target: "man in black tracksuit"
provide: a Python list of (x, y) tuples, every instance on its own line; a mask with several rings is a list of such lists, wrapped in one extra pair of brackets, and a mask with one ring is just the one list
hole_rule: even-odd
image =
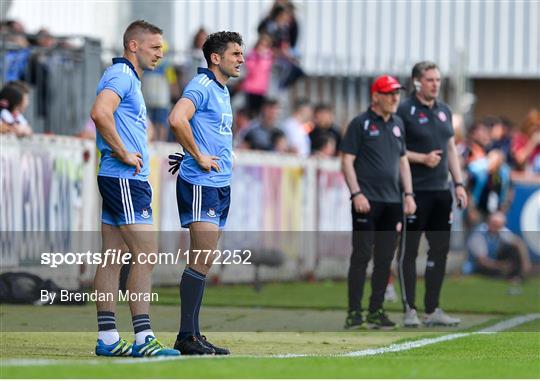
[[(385, 75), (376, 79), (371, 88), (372, 103), (368, 111), (352, 119), (341, 145), (342, 157), (342, 170), (351, 193), (353, 226), (353, 246), (348, 277), (348, 291), (349, 307), (345, 327), (350, 328), (360, 327), (364, 322), (362, 315), (361, 305), (367, 265), (373, 255), (374, 267), (371, 280), (372, 292), (369, 305), (369, 313), (366, 318), (368, 326), (374, 328), (391, 328), (396, 325), (389, 320), (383, 309), (384, 296), (390, 272), (390, 267), (396, 247), (398, 233), (401, 228), (403, 214), (413, 214), (416, 208), (412, 192), (410, 170), (405, 148), (403, 121), (395, 113), (399, 104), (401, 86), (396, 79)], [(402, 197), (399, 185), (400, 176), (405, 192), (405, 202), (402, 210)]]
[(425, 315), (422, 322), (427, 325), (457, 325), (461, 320), (448, 316), (439, 306), (439, 298), (443, 282), (450, 239), (452, 202), (452, 195), (449, 190), (448, 175), (449, 170), (454, 181), (455, 197), (460, 208), (466, 207), (467, 195), (463, 185), (457, 149), (455, 145), (451, 111), (448, 106), (436, 99), (439, 93), (441, 80), (439, 69), (435, 63), (426, 61), (415, 64), (412, 74), (415, 91), (399, 107), (397, 114), (403, 119), (405, 126), (407, 156), (410, 163), (417, 210), (415, 214), (407, 217), (405, 231), (401, 243), (405, 250), (399, 260), (398, 264), (404, 310), (404, 326), (414, 327), (420, 325), (415, 302), (416, 274), (416, 260), (421, 234), (425, 232), (429, 247), (425, 276), (426, 293), (424, 299)]

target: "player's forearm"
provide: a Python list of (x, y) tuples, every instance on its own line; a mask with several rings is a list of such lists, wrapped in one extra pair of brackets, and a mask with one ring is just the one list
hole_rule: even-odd
[(359, 185), (353, 163), (345, 157), (342, 157), (341, 170), (345, 178), (348, 187), (351, 194), (357, 192), (361, 190)]
[(449, 170), (452, 176), (454, 183), (462, 183), (463, 181), (459, 157), (456, 146), (455, 147), (455, 143), (452, 138), (448, 144), (448, 162)]
[(400, 176), (403, 188), (405, 193), (411, 193), (413, 192), (412, 185), (412, 180), (410, 168), (409, 163), (407, 156), (402, 156), (400, 160)]
[(112, 150), (115, 153), (121, 157), (125, 155), (126, 151), (125, 147), (116, 129), (115, 125), (114, 116), (111, 114), (103, 112), (92, 112), (91, 116), (95, 124), (97, 129), (102, 137)]
[(416, 152), (407, 150), (407, 155), (406, 155), (410, 163), (415, 163), (424, 164), (426, 159), (426, 154)]
[(171, 129), (178, 143), (181, 144), (185, 151), (186, 151), (196, 160), (202, 155), (195, 141), (190, 124), (185, 118), (179, 118), (174, 121), (170, 120)]

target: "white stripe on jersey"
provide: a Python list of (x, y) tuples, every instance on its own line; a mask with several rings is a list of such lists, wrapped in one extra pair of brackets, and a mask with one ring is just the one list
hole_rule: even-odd
[(208, 87), (208, 86), (211, 82), (212, 80), (211, 79), (207, 77), (203, 85), (206, 87)]

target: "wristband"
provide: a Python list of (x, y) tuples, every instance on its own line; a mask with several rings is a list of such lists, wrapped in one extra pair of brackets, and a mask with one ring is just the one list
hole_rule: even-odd
[(352, 200), (357, 196), (363, 193), (360, 189), (359, 191), (352, 193), (350, 197), (350, 200)]
[(465, 188), (464, 184), (461, 182), (456, 182), (458, 183), (454, 183), (454, 187), (457, 188), (457, 187), (461, 187)]
[(410, 196), (414, 198), (415, 196), (416, 195), (412, 192), (405, 192), (404, 195), (405, 197)]

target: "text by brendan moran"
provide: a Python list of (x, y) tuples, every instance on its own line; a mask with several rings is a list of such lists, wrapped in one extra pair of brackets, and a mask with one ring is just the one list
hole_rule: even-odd
[(52, 304), (56, 302), (86, 302), (107, 301), (136, 302), (140, 301), (155, 302), (159, 299), (158, 293), (153, 292), (139, 293), (134, 293), (127, 290), (125, 291), (119, 290), (117, 296), (110, 292), (100, 292), (96, 291), (90, 292), (76, 292), (62, 289), (58, 292), (53, 292), (46, 290), (41, 290), (41, 302), (44, 303)]

